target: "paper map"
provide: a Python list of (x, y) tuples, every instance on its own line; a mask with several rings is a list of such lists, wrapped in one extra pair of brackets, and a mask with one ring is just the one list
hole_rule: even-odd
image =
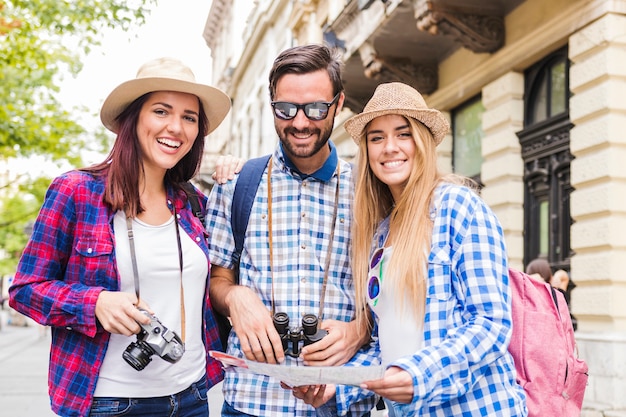
[(266, 364), (235, 357), (218, 351), (210, 351), (211, 356), (222, 363), (226, 367), (234, 366), (247, 369), (253, 372), (273, 377), (293, 387), (305, 385), (336, 384), (359, 386), (364, 381), (382, 378), (384, 371), (384, 366), (361, 366), (357, 367), (347, 366), (330, 366), (326, 367), (308, 366), (293, 366)]

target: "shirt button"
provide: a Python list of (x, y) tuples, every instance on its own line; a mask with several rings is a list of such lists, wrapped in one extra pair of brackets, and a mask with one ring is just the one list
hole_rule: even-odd
[(339, 222), (343, 224), (345, 221), (345, 220), (342, 216), (339, 221), (341, 221)]
[(307, 217), (306, 216), (306, 213), (302, 213), (301, 216), (303, 218)]
[(196, 242), (200, 242), (201, 238), (200, 240), (200, 237), (196, 236), (198, 237), (195, 238)]
[(301, 247), (301, 249), (304, 249), (302, 250), (306, 249), (306, 245), (304, 244), (302, 244)]
[(93, 254), (93, 248), (88, 248), (87, 253), (91, 254), (92, 252)]
[(301, 283), (305, 284), (306, 282), (306, 278), (301, 278)]

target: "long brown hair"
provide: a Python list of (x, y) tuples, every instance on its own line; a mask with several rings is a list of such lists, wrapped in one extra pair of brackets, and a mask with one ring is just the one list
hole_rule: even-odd
[[(143, 105), (152, 93), (146, 93), (135, 100), (115, 119), (120, 122), (117, 137), (110, 152), (103, 162), (81, 169), (96, 176), (106, 176), (106, 186), (103, 198), (104, 203), (110, 206), (113, 211), (124, 210), (128, 215), (135, 216), (144, 211), (140, 202), (139, 183), (138, 179), (144, 174), (142, 161), (143, 157), (137, 134), (137, 126), (140, 112)], [(208, 127), (208, 120), (202, 102), (198, 99), (199, 107), (198, 134), (190, 151), (173, 167), (167, 170), (165, 177), (165, 182), (180, 190), (181, 185), (193, 178), (200, 168), (204, 147), (205, 137)]]
[(367, 284), (371, 246), (377, 227), (382, 220), (390, 216), (390, 234), (392, 238), (393, 252), (386, 271), (385, 280), (395, 286), (397, 294), (406, 294), (406, 298), (402, 297), (396, 303), (397, 308), (402, 309), (406, 301), (412, 305), (417, 320), (422, 322), (425, 309), (427, 275), (427, 259), (430, 249), (433, 224), (430, 215), (433, 193), (442, 176), (437, 168), (436, 144), (429, 129), (415, 119), (407, 118), (416, 146), (416, 150), (411, 172), (407, 184), (398, 201), (394, 202), (389, 188), (374, 175), (368, 162), (367, 138), (363, 132), (359, 145), (359, 162), (356, 182), (352, 231), (352, 246), (353, 250), (352, 269), (355, 283), (357, 307), (357, 319), (360, 330), (370, 326), (367, 311)]

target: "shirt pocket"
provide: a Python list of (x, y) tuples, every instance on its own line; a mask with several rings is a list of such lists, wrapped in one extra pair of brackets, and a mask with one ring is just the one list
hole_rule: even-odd
[(452, 298), (451, 262), (449, 248), (448, 246), (436, 246), (431, 248), (428, 260), (428, 282), (427, 284), (428, 298), (433, 300), (446, 301)]
[(95, 235), (91, 234), (80, 237), (75, 246), (75, 250), (79, 258), (80, 272), (79, 281), (88, 285), (103, 285), (107, 282), (108, 276), (112, 274), (114, 259), (112, 255), (114, 251), (114, 245), (111, 238), (102, 234)]
[(454, 328), (459, 319), (459, 307), (457, 299), (453, 290), (451, 270), (450, 248), (447, 246), (435, 246), (431, 248), (428, 260), (428, 266), (427, 303), (425, 321), (425, 327), (429, 331), (431, 341), (443, 340), (449, 331)]

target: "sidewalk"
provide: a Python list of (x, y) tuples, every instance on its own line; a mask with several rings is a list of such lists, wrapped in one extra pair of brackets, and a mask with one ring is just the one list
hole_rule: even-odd
[[(47, 387), (48, 360), (51, 336), (49, 328), (44, 334), (36, 324), (29, 319), (27, 327), (7, 325), (8, 310), (0, 311), (0, 416), (13, 417), (52, 417), (57, 415), (51, 411)], [(221, 390), (221, 383), (209, 390), (209, 408), (212, 416), (220, 416), (223, 398)]]
[(55, 416), (50, 408), (47, 390), (47, 375), (50, 340), (49, 332), (43, 334), (36, 325), (31, 322), (27, 327), (8, 325), (7, 321), (8, 311), (0, 311), (0, 320), (2, 320), (2, 326), (0, 330), (0, 402), (3, 416), (20, 417), (46, 417)]

